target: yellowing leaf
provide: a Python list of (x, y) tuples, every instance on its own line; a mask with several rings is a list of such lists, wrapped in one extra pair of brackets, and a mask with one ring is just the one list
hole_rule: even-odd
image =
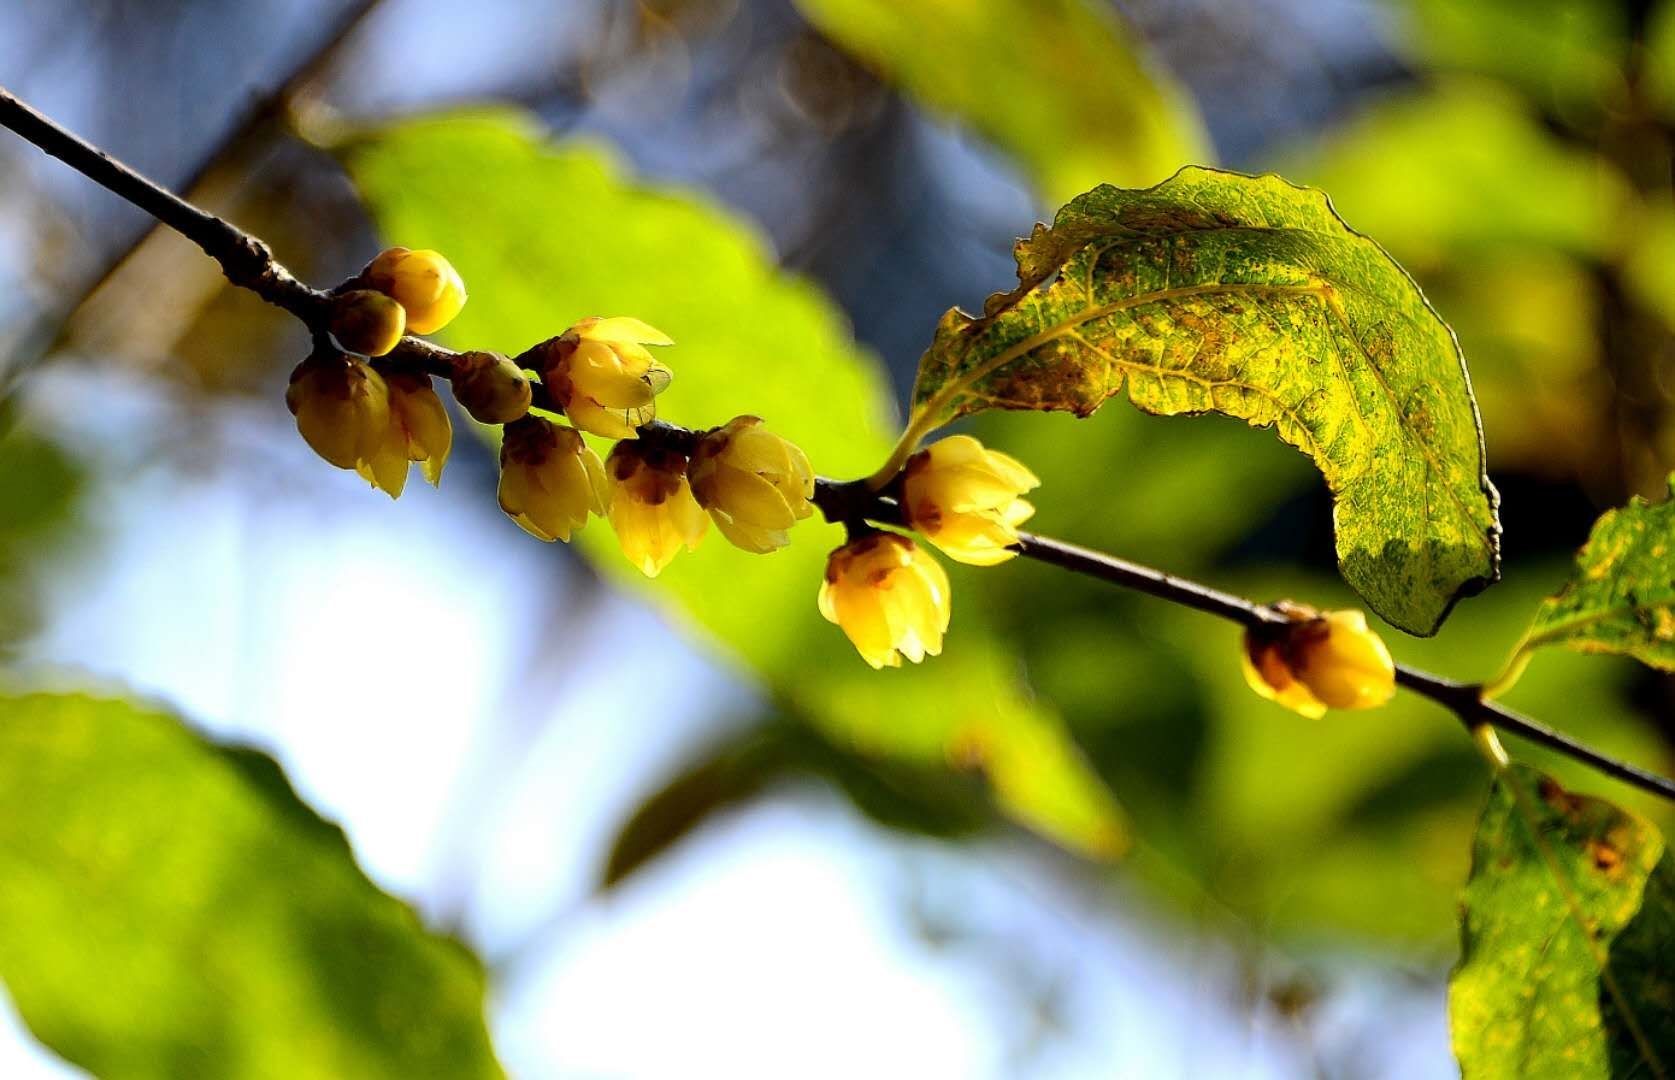
[(1602, 800), (1570, 794), (1535, 770), (1515, 766), (1497, 780), (1475, 838), (1472, 873), (1463, 897), (1462, 955), (1450, 981), (1449, 1009), (1454, 1048), (1465, 1077), (1624, 1077), (1669, 1078), (1675, 1063), (1675, 873), (1662, 837), (1648, 824)]
[(1606, 512), (1597, 520), (1588, 541), (1578, 554), (1576, 574), (1561, 592), (1542, 603), (1521, 648), (1522, 653), (1547, 645), (1559, 645), (1579, 651), (1621, 653), (1666, 671), (1675, 671), (1675, 497), (1655, 505), (1637, 497), (1624, 507)]
[[(1338, 557), (1345, 578), (1382, 617), (1411, 633), (1433, 633), (1456, 598), (1478, 590), (1498, 576), (1497, 497), (1484, 472), (1482, 439), (1466, 369), (1452, 335), (1409, 278), (1377, 244), (1345, 227), (1322, 193), (1279, 180), (1188, 167), (1160, 186), (1139, 191), (1102, 186), (1073, 201), (1016, 247), (1020, 284), (1013, 292), (991, 297), (981, 318), (950, 310), (920, 363), (906, 445), (944, 422), (986, 408), (1064, 410), (1087, 416), (1126, 385), (1131, 402), (1146, 412), (1170, 415), (1219, 412), (1267, 427), (1312, 458), (1335, 496)], [(1120, 513), (1120, 491), (1112, 491), (1112, 513)]]
[(932, 108), (971, 125), (1021, 161), (1049, 199), (1057, 202), (1102, 181), (1137, 185), (1157, 182), (1182, 165), (1211, 159), (1206, 139), (1187, 97), (1142, 54), (1141, 48), (1103, 0), (916, 0), (797, 0), (802, 12), (822, 31), (873, 64)]

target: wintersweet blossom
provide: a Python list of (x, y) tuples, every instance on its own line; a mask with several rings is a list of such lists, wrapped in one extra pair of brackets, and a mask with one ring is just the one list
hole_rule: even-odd
[(888, 532), (875, 532), (856, 538), (831, 553), (819, 595), (819, 608), (823, 616), (840, 627), (866, 662), (874, 668), (899, 666), (903, 656), (916, 664), (926, 655), (939, 655), (951, 615), (949, 580), (941, 566), (908, 537)]

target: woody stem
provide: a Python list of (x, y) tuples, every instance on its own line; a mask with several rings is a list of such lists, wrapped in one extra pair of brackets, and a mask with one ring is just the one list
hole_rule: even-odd
[[(201, 209), (66, 130), (0, 87), (0, 124), (180, 233), (220, 263), (229, 282), (296, 316), (317, 335), (324, 333), (331, 296), (295, 278), (260, 239)], [(1220, 617), (1249, 628), (1287, 621), (1287, 617), (1275, 608), (1117, 557), (1042, 536), (1020, 532), (1017, 545), (1020, 555)], [(1485, 725), (1520, 736), (1645, 791), (1675, 800), (1675, 781), (1611, 757), (1557, 731), (1485, 699), (1482, 685), (1457, 682), (1399, 664), (1395, 674), (1398, 684), (1451, 710), (1473, 736)], [(887, 475), (852, 481), (817, 480), (813, 501), (829, 520), (842, 523), (902, 525), (902, 512)], [(387, 358), (445, 378), (450, 377), (461, 353), (409, 335)], [(657, 420), (641, 430), (641, 436), (688, 448), (699, 433)], [(536, 406), (557, 411), (557, 403), (537, 384)]]

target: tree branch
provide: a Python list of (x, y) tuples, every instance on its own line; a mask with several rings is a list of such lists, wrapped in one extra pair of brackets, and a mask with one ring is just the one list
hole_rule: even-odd
[[(187, 237), (218, 262), (230, 282), (295, 315), (317, 334), (323, 334), (331, 295), (301, 282), (276, 260), (264, 242), (179, 197), (54, 123), (0, 87), (0, 126), (4, 126)], [(1046, 537), (1021, 532), (1017, 549), (1024, 556), (1226, 619), (1247, 628), (1286, 622), (1288, 617), (1275, 608), (1119, 558)], [(1447, 708), (1473, 733), (1486, 725), (1523, 737), (1641, 789), (1675, 801), (1675, 781), (1618, 760), (1482, 697), (1482, 686), (1460, 683), (1399, 664), (1395, 677), (1402, 686)], [(844, 523), (866, 521), (901, 526), (902, 516), (891, 484), (876, 490), (866, 479), (843, 482), (820, 478), (813, 500), (828, 520)], [(450, 377), (460, 353), (410, 335), (388, 356), (444, 378)], [(642, 436), (688, 451), (701, 432), (656, 420), (642, 429)], [(555, 404), (537, 384), (537, 406), (556, 411)]]
[[(227, 163), (239, 161), (264, 142), (302, 95), (327, 72), (369, 17), (377, 10), (384, 0), (352, 0), (301, 50), (288, 66), (288, 73), (268, 93), (252, 99), (232, 122), (214, 146), (205, 152), (177, 187), (189, 199)], [(102, 290), (159, 226), (154, 218), (117, 247), (77, 290), (77, 298), (59, 312), (41, 315), (46, 328), (25, 336), (26, 345), (9, 370), (0, 375), (0, 398), (8, 386), (64, 344), (66, 324), (77, 311)]]

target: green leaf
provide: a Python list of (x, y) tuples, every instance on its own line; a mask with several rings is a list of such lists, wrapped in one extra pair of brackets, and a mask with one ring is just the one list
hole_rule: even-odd
[(1138, 185), (1158, 182), (1182, 165), (1211, 159), (1206, 139), (1189, 99), (1143, 54), (1140, 44), (1100, 0), (990, 0), (984, 3), (901, 3), (896, 0), (797, 0), (801, 11), (825, 34), (876, 67), (936, 111), (970, 125), (1022, 162), (1048, 199), (1057, 202), (1102, 181)]
[[(669, 333), (677, 344), (659, 354), (675, 373), (674, 383), (658, 400), (659, 415), (693, 427), (711, 426), (748, 412), (803, 448), (821, 474), (843, 477), (867, 472), (888, 456), (894, 430), (885, 379), (873, 359), (855, 344), (839, 311), (809, 282), (782, 273), (757, 232), (697, 195), (639, 185), (591, 143), (552, 145), (523, 114), (496, 111), (421, 118), (367, 133), (338, 149), (390, 242), (438, 248), (462, 271), (472, 299), (446, 335), (453, 344), (517, 353), (588, 315), (634, 315)], [(981, 605), (957, 598), (947, 654), (912, 669), (874, 672), (861, 663), (838, 629), (820, 618), (815, 601), (827, 553), (843, 541), (842, 529), (813, 519), (797, 525), (790, 548), (763, 557), (740, 552), (713, 530), (698, 551), (681, 555), (654, 581), (647, 581), (622, 556), (607, 522), (594, 520), (575, 545), (608, 577), (659, 606), (685, 631), (764, 686), (776, 708), (789, 708), (849, 748), (875, 759), (944, 767), (967, 719), (987, 723), (1004, 755), (1045, 743), (1036, 791), (1014, 781), (996, 786), (1001, 808), (1067, 848), (1108, 855), (1124, 820), (1049, 706), (1028, 700), (1009, 655), (993, 646)], [(844, 708), (851, 691), (868, 694), (894, 723), (888, 737), (860, 739), (855, 732), (875, 719)], [(531, 542), (507, 522), (508, 542)]]
[(1454, 1049), (1466, 1077), (1669, 1077), (1675, 1066), (1675, 889), (1675, 868), (1661, 836), (1648, 824), (1602, 800), (1566, 793), (1556, 782), (1531, 769), (1514, 766), (1497, 780), (1475, 838), (1472, 873), (1463, 896), (1462, 953), (1450, 983), (1449, 1007)]
[(1408, 632), (1433, 633), (1456, 598), (1478, 590), (1498, 576), (1497, 497), (1484, 472), (1481, 431), (1464, 362), (1451, 333), (1409, 278), (1382, 249), (1341, 222), (1322, 193), (1280, 180), (1188, 167), (1160, 186), (1138, 191), (1102, 186), (1074, 200), (1016, 247), (1020, 284), (1013, 292), (991, 297), (981, 318), (950, 310), (920, 364), (909, 431), (918, 436), (958, 416), (989, 408), (1064, 410), (1087, 416), (1126, 384), (1130, 400), (1143, 411), (1167, 415), (1218, 412), (1268, 427), (1312, 458), (1334, 494), (1338, 557), (1344, 577), (1380, 615)]
[(132, 1077), (216, 1076), (499, 1077), (483, 1018), (484, 972), (462, 945), (427, 933), (409, 908), (375, 888), (360, 871), (342, 834), (299, 801), (272, 760), (256, 752), (208, 745), (168, 715), (117, 701), (41, 694), (0, 699), (0, 975), (31, 1031), (60, 1055), (98, 1075)]
[(1542, 646), (1559, 645), (1578, 651), (1626, 654), (1664, 671), (1675, 671), (1675, 497), (1654, 505), (1636, 496), (1627, 506), (1606, 512), (1596, 522), (1588, 540), (1578, 554), (1575, 576), (1558, 594), (1543, 601), (1521, 647), (1522, 655)]

